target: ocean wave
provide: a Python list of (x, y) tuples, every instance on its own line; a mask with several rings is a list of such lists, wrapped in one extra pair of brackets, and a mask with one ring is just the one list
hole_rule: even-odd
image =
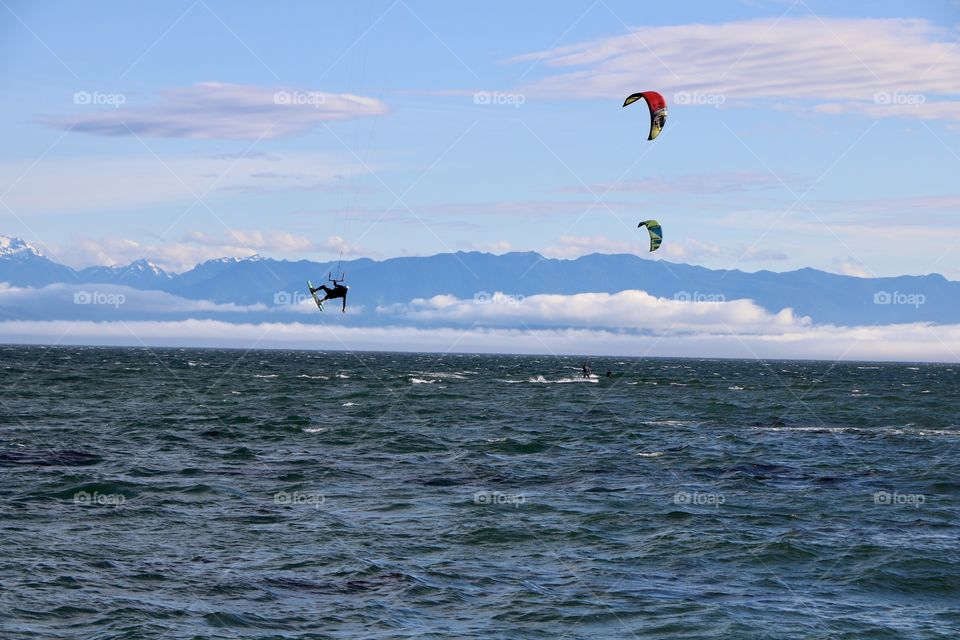
[(595, 383), (599, 382), (599, 376), (593, 375), (587, 378), (579, 377), (565, 377), (554, 380), (549, 380), (542, 375), (538, 375), (527, 380), (528, 383), (543, 384), (552, 384), (575, 383), (583, 382), (586, 383)]

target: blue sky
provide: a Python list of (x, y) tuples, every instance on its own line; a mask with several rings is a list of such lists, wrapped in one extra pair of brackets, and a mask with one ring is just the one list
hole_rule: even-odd
[[(22, 236), (72, 266), (127, 262), (146, 256), (175, 271), (212, 257), (258, 253), (280, 258), (355, 256), (427, 255), (451, 250), (533, 250), (561, 258), (596, 251), (647, 254), (635, 222), (654, 217), (665, 226), (665, 246), (652, 257), (722, 268), (788, 270), (807, 266), (860, 276), (939, 272), (960, 279), (955, 221), (960, 199), (960, 4), (948, 2), (698, 2), (658, 4), (604, 1), (464, 4), (407, 1), (342, 3), (287, 2), (37, 3), (0, 1), (0, 128), (0, 233)], [(664, 93), (671, 113), (661, 138), (646, 142), (644, 105), (619, 108), (627, 93), (652, 89)]]

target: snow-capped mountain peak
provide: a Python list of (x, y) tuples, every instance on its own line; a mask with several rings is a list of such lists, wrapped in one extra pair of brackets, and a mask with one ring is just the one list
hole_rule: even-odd
[(251, 255), (243, 257), (230, 256), (213, 259), (206, 261), (212, 264), (234, 264), (242, 262), (251, 262), (264, 261), (263, 257), (256, 253)]
[(13, 257), (20, 258), (29, 256), (44, 257), (42, 253), (37, 248), (18, 237), (0, 235), (0, 258), (5, 257)]
[(158, 276), (169, 276), (161, 267), (145, 258), (143, 258), (130, 263), (128, 266), (121, 268), (128, 273), (151, 273)]

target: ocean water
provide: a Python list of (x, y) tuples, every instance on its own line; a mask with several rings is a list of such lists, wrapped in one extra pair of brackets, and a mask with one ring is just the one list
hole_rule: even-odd
[(0, 638), (33, 638), (950, 638), (960, 637), (960, 366), (592, 358), (593, 370), (613, 377), (579, 378), (580, 358), (166, 349), (0, 347)]

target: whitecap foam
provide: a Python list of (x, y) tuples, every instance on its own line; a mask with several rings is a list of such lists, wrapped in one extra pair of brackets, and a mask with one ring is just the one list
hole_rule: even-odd
[(599, 383), (599, 377), (595, 375), (591, 375), (590, 377), (585, 378), (581, 377), (573, 378), (561, 378), (555, 381), (555, 382), (559, 384), (566, 383)]
[(456, 372), (419, 372), (414, 372), (422, 376), (448, 379), (459, 379), (461, 380), (466, 379), (464, 375), (460, 373)]
[(599, 382), (598, 376), (594, 375), (587, 378), (580, 377), (572, 378), (564, 377), (566, 378), (560, 378), (556, 380), (548, 380), (542, 375), (538, 375), (527, 380), (529, 383), (544, 384), (552, 384), (575, 383), (581, 382), (594, 383)]
[(926, 437), (930, 436), (943, 437), (960, 437), (960, 431), (952, 430), (942, 430), (912, 429), (900, 427), (886, 427), (874, 428), (852, 427), (806, 426), (774, 426), (759, 426), (755, 428), (767, 431), (806, 432), (822, 432), (872, 436), (911, 436)]

